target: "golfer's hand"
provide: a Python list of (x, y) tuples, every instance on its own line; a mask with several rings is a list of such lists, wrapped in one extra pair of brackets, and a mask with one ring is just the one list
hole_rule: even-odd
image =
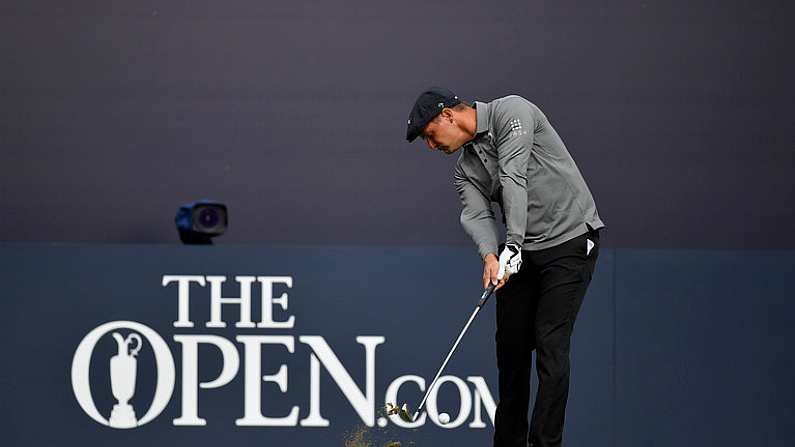
[(508, 278), (509, 274), (507, 274), (500, 280), (497, 279), (499, 268), (499, 261), (495, 253), (488, 253), (484, 259), (483, 285), (484, 289), (488, 288), (489, 284), (496, 284), (495, 290), (497, 290), (504, 285)]
[(498, 280), (511, 274), (518, 273), (522, 263), (521, 252), (521, 248), (514, 244), (506, 244), (498, 259), (499, 265), (499, 270), (497, 276)]

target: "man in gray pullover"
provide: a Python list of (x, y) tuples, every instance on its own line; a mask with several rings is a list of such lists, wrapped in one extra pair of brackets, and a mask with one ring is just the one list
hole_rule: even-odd
[[(499, 372), (499, 400), (496, 412), (494, 446), (533, 447), (561, 446), (566, 403), (568, 398), (570, 339), (576, 317), (590, 281), (599, 251), (599, 232), (604, 226), (597, 212), (593, 198), (574, 161), (560, 138), (540, 109), (522, 97), (513, 95), (487, 102), (465, 103), (449, 90), (437, 87), (425, 91), (417, 98), (408, 120), (407, 141), (421, 137), (431, 149), (451, 154), (461, 151), (455, 168), (454, 183), (462, 203), (461, 224), (475, 243), (484, 262), (483, 285), (495, 284), (497, 300), (497, 364)], [(539, 384), (529, 429), (527, 419), (533, 353), (535, 348)], [(504, 243), (500, 244), (500, 232), (491, 203), (500, 204), (505, 230)]]

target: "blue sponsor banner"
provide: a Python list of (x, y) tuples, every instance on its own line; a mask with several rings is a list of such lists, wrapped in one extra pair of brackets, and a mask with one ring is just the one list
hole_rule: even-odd
[[(450, 363), (421, 420), (412, 427), (381, 410), (390, 399), (415, 407), (480, 295), (481, 262), (473, 250), (437, 247), (106, 246), (1, 244), (0, 257), (3, 284), (2, 351), (5, 358), (0, 415), (7, 445), (49, 445), (66, 442), (85, 445), (313, 445), (381, 446), (397, 441), (404, 445), (490, 445), (497, 396), (493, 301), (476, 319)], [(649, 421), (664, 417), (705, 441), (710, 431), (686, 422), (695, 410), (709, 421), (711, 411), (728, 421), (739, 421), (754, 400), (768, 403), (764, 421), (777, 441), (792, 435), (776, 423), (793, 409), (773, 402), (772, 390), (792, 391), (783, 379), (795, 372), (792, 361), (779, 355), (775, 370), (769, 356), (778, 354), (793, 336), (791, 295), (785, 283), (795, 272), (785, 253), (676, 252), (604, 250), (576, 324), (572, 348), (572, 378), (565, 437), (567, 444), (605, 446), (646, 444), (657, 426)], [(732, 345), (742, 347), (762, 370), (725, 359)], [(710, 407), (712, 402), (730, 406), (734, 390), (749, 380), (755, 388), (738, 393), (737, 410)], [(691, 396), (688, 407), (672, 415), (673, 406)], [(451, 415), (449, 424), (439, 422), (440, 412)], [(734, 437), (747, 433), (738, 423)]]
[(795, 251), (703, 251), (687, 250), (665, 251), (619, 250), (615, 254), (616, 290), (616, 445), (772, 446), (795, 445), (795, 396), (793, 344), (795, 340), (795, 294), (792, 289), (795, 272)]

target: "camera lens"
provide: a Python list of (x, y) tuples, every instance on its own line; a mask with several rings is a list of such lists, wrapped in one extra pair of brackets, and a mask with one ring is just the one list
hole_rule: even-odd
[(186, 204), (180, 207), (175, 218), (175, 222), (180, 236), (180, 240), (185, 244), (198, 245), (212, 245), (211, 238), (224, 234), (228, 226), (227, 206), (221, 203), (202, 200), (203, 201)]
[(212, 207), (203, 207), (197, 212), (198, 217), (196, 221), (200, 229), (200, 230), (207, 231), (215, 230), (219, 225), (221, 218), (220, 214), (218, 210)]

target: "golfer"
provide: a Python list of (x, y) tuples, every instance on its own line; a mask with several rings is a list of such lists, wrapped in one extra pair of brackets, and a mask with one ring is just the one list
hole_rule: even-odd
[[(599, 250), (599, 232), (604, 226), (597, 212), (593, 197), (569, 152), (543, 112), (534, 104), (519, 96), (508, 96), (488, 102), (466, 103), (447, 89), (432, 88), (419, 95), (409, 115), (407, 137), (409, 143), (420, 136), (431, 149), (450, 154), (461, 152), (455, 167), (454, 182), (462, 204), (461, 224), (475, 243), (484, 262), (483, 285), (496, 284), (496, 346), (499, 377), (499, 400), (496, 412), (494, 446), (535, 447), (561, 446), (570, 375), (569, 357), (571, 336), (575, 320), (593, 273)], [(527, 419), (533, 349), (536, 349), (538, 388), (529, 428)], [(492, 203), (499, 204), (506, 235), (501, 239)]]

